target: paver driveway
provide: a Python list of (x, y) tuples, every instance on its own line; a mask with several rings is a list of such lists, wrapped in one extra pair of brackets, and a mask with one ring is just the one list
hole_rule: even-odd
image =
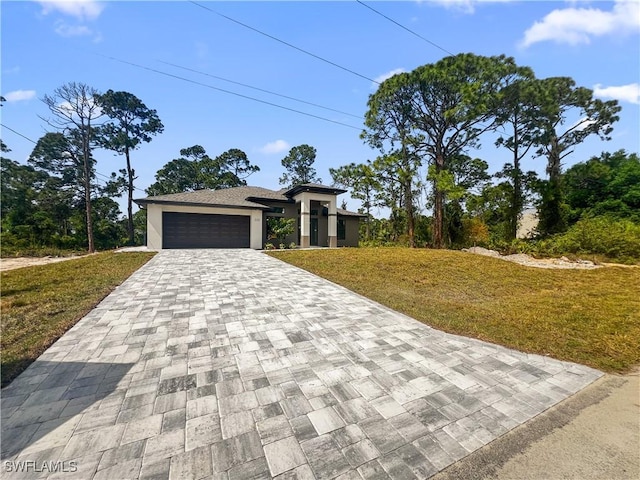
[(2, 393), (2, 472), (23, 468), (34, 477), (115, 479), (134, 478), (190, 478), (241, 479), (278, 477), (283, 479), (380, 478), (408, 479), (428, 477), (569, 396), (600, 376), (598, 371), (447, 334), (435, 330), (308, 273), (252, 250), (162, 251), (109, 296), (40, 357)]

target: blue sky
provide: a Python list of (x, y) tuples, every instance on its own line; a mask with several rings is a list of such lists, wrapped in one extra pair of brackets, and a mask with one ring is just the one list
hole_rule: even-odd
[[(376, 158), (377, 153), (359, 139), (368, 96), (376, 90), (374, 82), (395, 71), (409, 71), (421, 65), (436, 62), (447, 54), (354, 1), (332, 2), (232, 2), (200, 1), (202, 5), (358, 73), (361, 77), (323, 62), (259, 34), (189, 2), (2, 1), (2, 35), (1, 94), (8, 99), (0, 111), (4, 125), (35, 141), (50, 128), (40, 117), (49, 115), (40, 98), (69, 81), (84, 82), (100, 90), (125, 90), (138, 96), (148, 107), (156, 109), (165, 126), (165, 132), (133, 153), (132, 161), (138, 176), (136, 186), (142, 190), (153, 183), (155, 171), (179, 155), (179, 150), (199, 143), (213, 157), (231, 148), (241, 148), (261, 171), (248, 179), (250, 184), (276, 189), (283, 170), (280, 161), (292, 146), (307, 143), (317, 148), (316, 170), (325, 183), (330, 183), (329, 168)], [(623, 108), (609, 143), (590, 138), (567, 159), (566, 167), (604, 151), (639, 151), (640, 75), (640, 3), (636, 1), (587, 2), (442, 0), (438, 1), (372, 2), (367, 4), (451, 53), (513, 56), (518, 64), (531, 66), (538, 77), (569, 76), (604, 99), (618, 98)], [(105, 58), (111, 57), (352, 126), (324, 121)], [(6, 156), (25, 163), (34, 144), (2, 127), (2, 140), (13, 150)], [(496, 149), (488, 136), (476, 155), (488, 161), (494, 173), (509, 159), (508, 151)], [(165, 62), (261, 88), (344, 112), (340, 113), (289, 100), (169, 65)], [(124, 159), (105, 151), (95, 151), (99, 172), (105, 175), (124, 167)], [(524, 167), (544, 173), (544, 159), (528, 159)]]

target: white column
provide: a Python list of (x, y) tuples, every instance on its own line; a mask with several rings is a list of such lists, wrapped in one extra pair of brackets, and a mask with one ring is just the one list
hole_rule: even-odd
[(337, 214), (336, 199), (334, 199), (329, 201), (328, 208), (328, 243), (330, 248), (335, 248), (338, 246), (337, 241)]
[(310, 198), (303, 194), (300, 200), (300, 221), (301, 231), (300, 246), (303, 248), (308, 248), (310, 245)]
[(253, 249), (263, 249), (262, 240), (262, 220), (263, 212), (258, 210), (254, 210), (251, 212), (250, 223), (250, 247)]
[(161, 206), (153, 204), (147, 204), (147, 247), (151, 250), (160, 250), (163, 248), (162, 241), (163, 236), (162, 211)]

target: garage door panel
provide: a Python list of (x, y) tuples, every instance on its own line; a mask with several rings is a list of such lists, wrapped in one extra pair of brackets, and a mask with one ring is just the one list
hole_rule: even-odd
[(163, 248), (250, 248), (250, 217), (241, 215), (227, 215), (163, 212)]

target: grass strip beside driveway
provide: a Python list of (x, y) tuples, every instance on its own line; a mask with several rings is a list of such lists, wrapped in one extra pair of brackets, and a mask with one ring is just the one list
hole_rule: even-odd
[(155, 254), (146, 252), (126, 253), (107, 252), (67, 261), (6, 271), (1, 274), (1, 319), (2, 331), (1, 384), (5, 386), (114, 289), (150, 259)]
[(398, 248), (343, 249), (273, 252), (273, 256), (314, 273), (440, 330), (488, 341), (526, 352), (540, 354), (587, 365), (609, 372), (625, 373), (640, 362), (640, 269), (611, 267), (592, 270), (557, 270), (526, 267), (497, 259), (456, 251)]

